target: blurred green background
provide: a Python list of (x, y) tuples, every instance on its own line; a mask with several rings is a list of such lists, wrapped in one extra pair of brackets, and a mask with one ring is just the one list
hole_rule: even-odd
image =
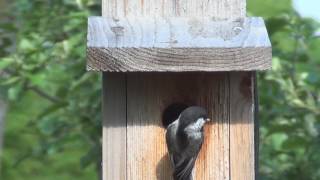
[[(99, 73), (89, 73), (85, 71), (86, 39), (87, 16), (100, 14), (100, 0), (22, 0), (8, 1), (0, 0), (0, 109), (4, 103), (7, 107), (4, 126), (0, 124), (0, 139), (4, 138), (2, 151), (0, 146), (0, 180), (69, 180), (73, 179), (84, 180), (100, 179), (101, 149), (101, 116), (100, 112), (101, 96), (101, 78)], [(261, 16), (265, 18), (267, 26), (273, 46), (273, 70), (267, 72), (259, 73), (260, 119), (261, 124), (260, 157), (260, 176), (262, 180), (320, 180), (320, 174), (320, 37), (315, 36), (315, 32), (320, 30), (319, 23), (311, 19), (303, 18), (292, 8), (292, 2), (288, 0), (248, 0), (248, 16)]]

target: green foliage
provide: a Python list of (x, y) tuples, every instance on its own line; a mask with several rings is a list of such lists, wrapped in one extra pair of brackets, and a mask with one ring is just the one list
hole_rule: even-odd
[(286, 14), (292, 12), (291, 0), (280, 0), (282, 1), (276, 0), (248, 0), (247, 7), (250, 15), (257, 15), (262, 16), (265, 18), (273, 17), (278, 15), (279, 14)]
[[(97, 174), (95, 171), (95, 167), (91, 166), (85, 169), (81, 168), (79, 159), (84, 156), (85, 153), (90, 150), (90, 146), (83, 139), (78, 133), (73, 130), (68, 135), (60, 134), (53, 136), (51, 132), (54, 127), (46, 127), (44, 122), (41, 120), (37, 126), (43, 126), (45, 127), (36, 127), (32, 124), (31, 119), (39, 114), (43, 107), (48, 107), (51, 103), (32, 92), (28, 92), (16, 103), (11, 103), (10, 111), (7, 116), (7, 120), (5, 131), (5, 149), (2, 160), (2, 170), (1, 179), (6, 180), (54, 180), (59, 179), (63, 180), (78, 179), (82, 180), (93, 179), (97, 179)], [(54, 125), (52, 126), (57, 126), (60, 124)], [(41, 131), (46, 132), (46, 133), (39, 132)]]
[[(4, 92), (10, 103), (10, 110), (8, 114), (5, 135), (5, 148), (4, 152), (1, 179), (15, 180), (26, 179), (38, 180), (63, 179), (94, 179), (99, 177), (99, 170), (101, 158), (101, 121), (100, 109), (101, 99), (101, 80), (99, 75), (85, 72), (85, 54), (87, 17), (100, 11), (99, 0), (16, 0), (8, 10), (9, 19), (0, 22), (0, 80), (1, 92)], [(320, 112), (320, 78), (319, 74), (320, 66), (320, 38), (314, 36), (314, 32), (320, 27), (318, 23), (310, 19), (301, 18), (292, 8), (290, 0), (248, 0), (249, 15), (264, 16), (273, 46), (273, 70), (265, 73), (259, 73), (260, 109), (261, 133), (260, 168), (262, 180), (315, 180), (320, 179)], [(12, 18), (17, 22), (12, 24)], [(12, 41), (12, 34), (16, 40)], [(15, 45), (15, 51), (11, 50)]]
[(320, 67), (320, 38), (313, 34), (320, 28), (319, 24), (310, 19), (301, 18), (292, 8), (289, 1), (274, 1), (272, 0), (262, 1), (253, 0), (249, 2), (249, 10), (255, 15), (265, 16), (267, 26), (273, 47), (273, 70), (259, 75), (260, 107), (260, 120), (262, 124), (261, 131), (260, 157), (261, 163), (260, 162), (261, 179), (276, 180), (316, 180), (320, 179), (320, 102), (320, 77), (319, 73)]
[(0, 26), (3, 36), (12, 37), (16, 40), (2, 43), (0, 49), (9, 49), (11, 45), (15, 46), (15, 52), (5, 51), (1, 53), (0, 69), (1, 75), (0, 83), (10, 103), (10, 110), (8, 114), (3, 158), (2, 175), (1, 179), (63, 179), (97, 179), (101, 160), (101, 120), (100, 109), (101, 80), (99, 74), (87, 73), (85, 69), (86, 36), (87, 16), (96, 13), (99, 9), (98, 1), (90, 0), (31, 0), (16, 0), (10, 9), (9, 19), (15, 19), (16, 23), (9, 27), (7, 22), (1, 23)]

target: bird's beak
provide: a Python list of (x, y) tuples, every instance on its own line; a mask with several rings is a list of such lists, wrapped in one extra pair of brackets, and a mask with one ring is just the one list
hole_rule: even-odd
[(209, 118), (207, 118), (206, 121), (207, 122), (211, 121), (211, 119)]

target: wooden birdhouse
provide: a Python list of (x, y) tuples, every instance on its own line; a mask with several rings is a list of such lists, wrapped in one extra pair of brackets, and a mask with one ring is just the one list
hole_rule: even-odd
[(205, 140), (195, 166), (195, 180), (254, 180), (256, 175), (258, 151), (257, 144), (258, 134), (256, 114), (257, 115), (256, 71), (265, 70), (271, 68), (271, 46), (263, 19), (255, 17), (246, 17), (246, 0), (102, 0), (102, 17), (90, 17), (88, 23), (87, 65), (88, 71), (103, 71), (103, 180), (170, 180), (172, 176), (172, 171), (167, 153), (164, 124), (168, 124), (166, 112), (174, 113), (181, 106), (198, 105), (207, 109), (212, 120), (205, 128)]

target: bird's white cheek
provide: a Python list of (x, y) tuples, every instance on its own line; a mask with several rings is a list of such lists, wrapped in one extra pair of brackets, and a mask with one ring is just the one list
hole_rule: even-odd
[(204, 126), (205, 122), (206, 123), (205, 119), (201, 118), (200, 117), (197, 121), (198, 126), (200, 127)]

